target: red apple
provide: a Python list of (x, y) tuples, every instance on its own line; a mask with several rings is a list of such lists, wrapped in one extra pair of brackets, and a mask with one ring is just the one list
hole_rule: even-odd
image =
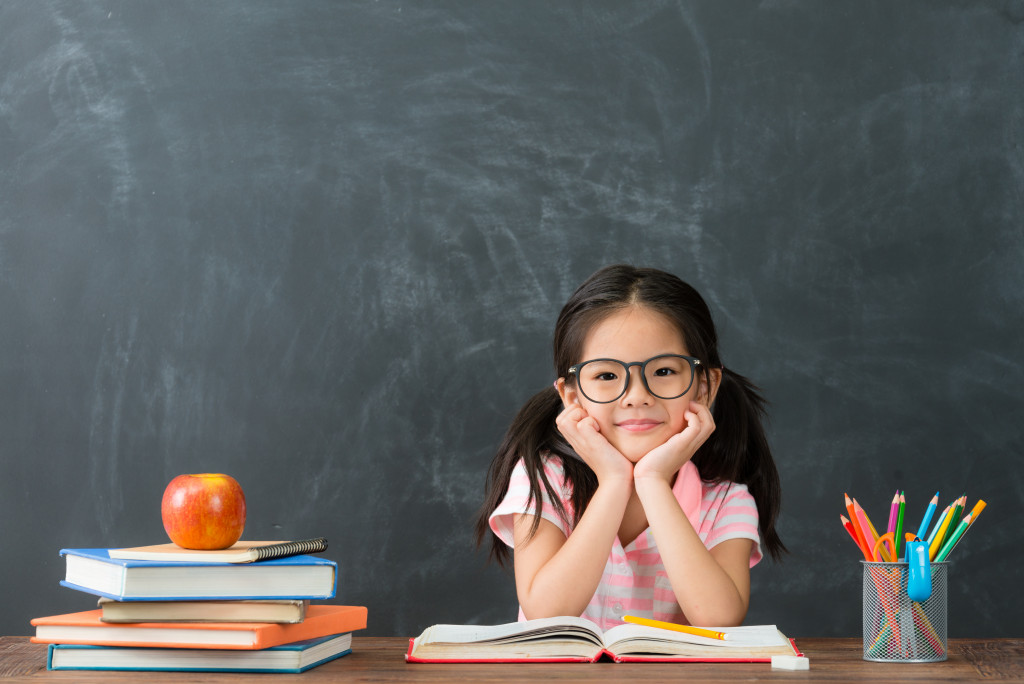
[(207, 550), (228, 548), (240, 538), (244, 528), (246, 516), (246, 505), (243, 490), (234, 478), (225, 474), (204, 473), (179, 475), (169, 483), (163, 495), (161, 509), (164, 528), (172, 541), (183, 548)]

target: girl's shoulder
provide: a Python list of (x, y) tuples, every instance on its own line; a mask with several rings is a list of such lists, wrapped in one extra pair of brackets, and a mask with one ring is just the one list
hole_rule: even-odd
[(702, 480), (702, 499), (706, 507), (717, 508), (725, 505), (732, 506), (750, 506), (756, 508), (756, 503), (746, 484), (725, 480)]
[(752, 540), (754, 544), (751, 553), (750, 568), (761, 560), (762, 556), (759, 528), (759, 514), (756, 502), (745, 484), (725, 480), (715, 481), (702, 481), (703, 494), (698, 532), (708, 549), (730, 539), (739, 538)]
[[(561, 458), (553, 454), (542, 453), (535, 459), (529, 459), (536, 471), (534, 480), (540, 489), (534, 490), (526, 460), (521, 459), (515, 464), (504, 497), (489, 517), (489, 524), (493, 532), (509, 546), (514, 546), (514, 519), (517, 514), (539, 515), (553, 523), (567, 536), (572, 528), (571, 484), (567, 482)], [(552, 491), (548, 491), (545, 481)]]

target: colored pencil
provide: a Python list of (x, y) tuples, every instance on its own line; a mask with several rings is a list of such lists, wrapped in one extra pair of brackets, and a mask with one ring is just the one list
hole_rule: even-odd
[(936, 556), (935, 561), (938, 562), (944, 561), (951, 551), (970, 525), (972, 520), (972, 516), (969, 512), (958, 525), (954, 532), (944, 544)]
[(860, 510), (864, 512), (864, 517), (870, 530), (870, 531), (876, 543), (879, 536), (880, 536), (867, 513), (859, 504), (854, 498), (853, 500), (856, 507), (860, 507)]
[(640, 617), (626, 615), (622, 617), (625, 622), (685, 633), (708, 638), (720, 640), (728, 640), (728, 633), (703, 628), (666, 622)]
[(917, 537), (922, 540), (926, 539), (929, 525), (936, 510), (939, 497), (939, 492), (936, 492), (926, 509), (926, 511), (917, 532)]
[(946, 512), (943, 517), (934, 538), (929, 545), (929, 556), (931, 561), (935, 561), (937, 554), (944, 539), (947, 531), (953, 518), (951, 509), (947, 507)]
[(900, 493), (894, 539), (895, 553), (896, 557), (894, 560), (898, 561), (901, 556), (900, 549), (903, 542), (903, 526), (905, 510), (905, 492)]
[[(868, 553), (873, 557), (874, 545), (879, 543), (878, 531), (875, 531), (870, 519), (855, 498), (853, 501), (853, 511), (857, 517), (857, 521), (860, 526), (860, 530), (864, 533), (864, 543)], [(882, 560), (889, 561), (889, 553), (883, 545), (882, 550)]]
[(840, 514), (841, 521), (844, 527), (857, 545), (858, 549), (862, 552), (866, 560), (871, 561), (873, 560), (866, 550), (864, 550), (858, 538), (851, 521), (844, 516)]
[(966, 494), (956, 500), (951, 516), (950, 524), (947, 526), (946, 533), (940, 545), (940, 550), (947, 543), (958, 526), (964, 509), (966, 505)]
[(860, 528), (856, 515), (853, 502), (848, 494), (844, 494), (847, 511), (850, 517), (850, 521), (855, 533), (855, 538), (864, 555), (867, 560), (872, 560), (871, 549), (867, 548), (866, 538), (863, 532)]
[(944, 552), (946, 557), (953, 551), (967, 531), (972, 527), (978, 516), (987, 505), (984, 500), (979, 500), (965, 519), (970, 518), (970, 521), (963, 533), (960, 534), (960, 537), (954, 540), (948, 549), (943, 549), (940, 555)]
[(886, 532), (889, 533), (895, 533), (896, 516), (897, 516), (899, 505), (899, 491), (897, 490), (891, 502), (889, 516), (888, 516)]
[(972, 518), (972, 523), (976, 520), (978, 516), (981, 512), (987, 505), (985, 501), (980, 499), (971, 510)]
[(941, 526), (951, 510), (951, 506), (947, 506), (936, 521), (935, 525), (932, 529), (925, 541), (930, 545), (934, 539)]
[[(861, 529), (864, 534), (867, 548), (872, 551), (877, 543), (878, 538), (878, 534), (866, 513), (857, 501), (853, 498), (854, 510), (856, 515)], [(881, 555), (884, 561), (892, 561), (884, 545), (881, 549)]]

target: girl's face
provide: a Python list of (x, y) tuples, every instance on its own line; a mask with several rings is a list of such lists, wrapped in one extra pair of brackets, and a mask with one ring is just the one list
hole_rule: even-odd
[[(630, 376), (627, 392), (611, 403), (598, 403), (591, 401), (579, 391), (576, 384), (560, 377), (557, 387), (565, 405), (577, 404), (596, 420), (604, 437), (631, 462), (636, 463), (646, 454), (686, 427), (684, 415), (691, 400), (710, 405), (717, 387), (717, 373), (711, 373), (715, 387), (709, 389), (698, 373), (685, 395), (672, 399), (662, 399), (649, 393), (642, 380), (639, 366), (630, 367)], [(580, 362), (600, 358), (608, 358), (626, 362), (643, 361), (662, 354), (689, 355), (681, 333), (668, 318), (648, 308), (634, 306), (613, 313), (594, 326), (586, 338)]]

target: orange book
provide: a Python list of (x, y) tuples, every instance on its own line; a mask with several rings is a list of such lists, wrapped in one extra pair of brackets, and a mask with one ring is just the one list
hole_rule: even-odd
[(36, 634), (30, 641), (37, 643), (81, 644), (85, 645), (258, 650), (298, 641), (351, 632), (366, 627), (367, 608), (359, 606), (314, 605), (309, 607), (303, 622), (291, 624), (257, 623), (133, 623), (129, 624), (105, 623), (100, 620), (102, 610), (96, 610), (32, 619), (31, 624), (36, 627)]

